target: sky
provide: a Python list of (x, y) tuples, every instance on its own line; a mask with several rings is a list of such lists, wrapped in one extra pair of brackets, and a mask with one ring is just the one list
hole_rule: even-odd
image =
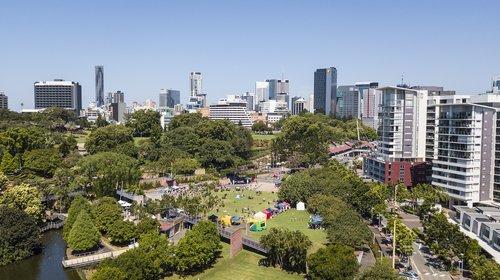
[(189, 93), (189, 76), (192, 71), (202, 72), (204, 92), (211, 104), (226, 95), (255, 91), (255, 81), (284, 77), (290, 80), (290, 95), (307, 97), (313, 93), (313, 77), (315, 69), (333, 66), (338, 70), (338, 85), (347, 85), (359, 81), (378, 81), (382, 86), (399, 84), (403, 73), (405, 83), (412, 85), (438, 85), (465, 94), (476, 94), (490, 89), (491, 78), (500, 75), (500, 19), (497, 1), (426, 0), (412, 1), (396, 0), (336, 1), (332, 0), (244, 1), (227, 0), (153, 1), (104, 0), (64, 1), (60, 0), (12, 1), (3, 0), (0, 6), (0, 88), (9, 98), (9, 109), (33, 108), (33, 82), (60, 78), (79, 82), (82, 86), (84, 106), (95, 99), (94, 65), (104, 65), (104, 92), (125, 91), (125, 102), (152, 100), (157, 101), (160, 88), (180, 89), (183, 104), (187, 101)]

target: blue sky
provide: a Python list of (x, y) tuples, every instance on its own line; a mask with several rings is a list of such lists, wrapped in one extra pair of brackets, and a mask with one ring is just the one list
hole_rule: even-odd
[(105, 92), (120, 90), (125, 92), (126, 102), (150, 99), (157, 100), (160, 88), (180, 89), (183, 103), (188, 97), (190, 71), (201, 71), (204, 77), (203, 87), (211, 104), (224, 95), (254, 90), (255, 81), (283, 77), (290, 80), (290, 95), (312, 95), (314, 69), (334, 66), (338, 69), (338, 85), (370, 80), (379, 81), (381, 85), (393, 85), (399, 82), (403, 72), (406, 82), (415, 85), (441, 85), (465, 94), (479, 93), (488, 89), (492, 77), (500, 74), (500, 18), (497, 1), (439, 1), (431, 0), (409, 1), (227, 1), (135, 1), (115, 0), (57, 1), (53, 0), (35, 1), (2, 1), (0, 8), (0, 90), (8, 95), (11, 109), (18, 110), (22, 101), (27, 109), (33, 107), (33, 81), (60, 78), (77, 81), (82, 85), (84, 105), (94, 99), (94, 66), (100, 64), (105, 66)]

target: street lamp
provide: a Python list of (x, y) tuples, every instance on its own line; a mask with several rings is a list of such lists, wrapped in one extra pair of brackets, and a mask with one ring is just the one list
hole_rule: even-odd
[(463, 258), (463, 254), (461, 252), (460, 256), (461, 260), (460, 258), (458, 262), (459, 263), (460, 279), (462, 280), (463, 278), (464, 262)]

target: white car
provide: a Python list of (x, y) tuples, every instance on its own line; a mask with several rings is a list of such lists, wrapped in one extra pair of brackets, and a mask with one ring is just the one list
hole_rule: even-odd
[(420, 279), (419, 275), (411, 271), (407, 272), (400, 272), (399, 275), (402, 276), (406, 277), (407, 280), (420, 280)]

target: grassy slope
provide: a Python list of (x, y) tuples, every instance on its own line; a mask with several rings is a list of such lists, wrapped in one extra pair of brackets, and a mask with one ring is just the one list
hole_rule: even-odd
[(253, 134), (252, 135), (253, 139), (256, 140), (271, 140), (275, 138), (276, 136), (273, 134), (269, 135)]
[(263, 256), (244, 250), (242, 250), (235, 258), (229, 258), (229, 244), (222, 242), (223, 246), (221, 258), (219, 258), (213, 267), (200, 274), (183, 278), (182, 278), (177, 275), (165, 279), (181, 279), (220, 280), (230, 279), (233, 280), (237, 279), (240, 280), (251, 280), (256, 279), (260, 280), (269, 279), (291, 280), (296, 279), (303, 279), (303, 275), (295, 274), (290, 274), (277, 268), (259, 266), (258, 264), (259, 260), (263, 258)]
[[(310, 229), (308, 227), (309, 218), (310, 214), (306, 211), (298, 211), (295, 209), (291, 209), (287, 211), (278, 215), (267, 222), (268, 229), (272, 227), (280, 227), (287, 228), (294, 231), (298, 230), (302, 232), (308, 236), (313, 243), (313, 245), (309, 251), (309, 253), (313, 253), (323, 246), (327, 241), (327, 236), (325, 231), (320, 229), (316, 230)], [(250, 231), (250, 237), (255, 240), (259, 240), (260, 236), (267, 234), (268, 230), (264, 230), (266, 231), (256, 232)]]
[[(228, 193), (227, 198), (223, 200), (225, 206), (220, 209), (219, 213), (210, 213), (221, 217), (225, 214), (233, 216), (252, 217), (252, 214), (242, 213), (241, 209), (246, 207), (253, 211), (258, 212), (270, 207), (274, 207), (273, 199), (277, 199), (277, 194), (267, 192), (263, 192), (261, 195), (257, 196), (254, 191), (249, 191), (239, 192), (233, 190), (226, 192), (218, 193), (219, 196)], [(306, 234), (310, 238), (313, 243), (310, 253), (316, 252), (320, 248), (327, 242), (325, 230), (316, 230), (308, 229), (308, 223), (310, 214), (306, 211), (298, 211), (295, 209), (290, 209), (290, 210), (280, 214), (268, 221), (268, 228), (275, 227), (284, 227), (293, 230), (299, 230)], [(260, 236), (267, 234), (268, 230), (260, 232), (250, 232), (250, 237), (258, 242)], [(235, 198), (237, 194), (245, 194), (240, 200)], [(253, 196), (253, 199), (248, 199), (248, 196)]]
[[(261, 211), (270, 207), (274, 207), (273, 199), (277, 199), (277, 195), (269, 192), (264, 192), (260, 195), (257, 195), (255, 191), (250, 190), (240, 191), (231, 190), (229, 191), (216, 193), (220, 197), (227, 193), (227, 198), (223, 200), (224, 206), (225, 207), (221, 207), (218, 213), (215, 212), (211, 213), (221, 217), (226, 214), (233, 216), (243, 216), (241, 217), (249, 216), (249, 214), (242, 213), (242, 208), (248, 208), (250, 212), (254, 211), (257, 212)], [(240, 200), (235, 198), (237, 194), (243, 195)], [(249, 195), (253, 197), (253, 199), (249, 199)], [(239, 185), (242, 187), (245, 185)], [(254, 216), (251, 213), (250, 216)]]

